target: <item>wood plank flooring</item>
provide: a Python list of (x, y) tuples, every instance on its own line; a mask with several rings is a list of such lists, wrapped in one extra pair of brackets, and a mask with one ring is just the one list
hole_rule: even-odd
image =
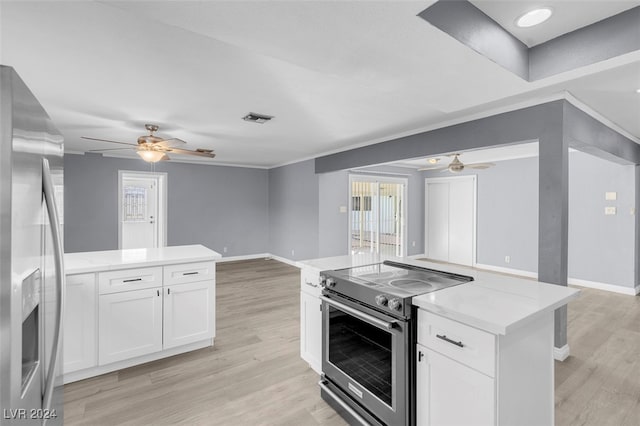
[[(217, 334), (215, 346), (74, 383), (65, 386), (65, 425), (152, 425), (173, 424), (196, 425), (343, 425), (347, 424), (319, 397), (318, 377), (299, 356), (299, 269), (273, 260), (253, 260), (217, 264)], [(568, 335), (572, 356), (563, 363), (556, 363), (556, 425), (640, 425), (640, 298), (585, 289), (581, 297), (570, 305)]]

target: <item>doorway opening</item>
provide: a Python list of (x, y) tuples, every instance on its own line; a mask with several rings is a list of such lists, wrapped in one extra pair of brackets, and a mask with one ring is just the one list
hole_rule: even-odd
[(166, 173), (124, 171), (120, 170), (118, 175), (119, 185), (118, 209), (119, 249), (126, 249), (162, 247), (166, 245), (166, 213), (167, 209), (166, 180)]
[(406, 254), (406, 222), (405, 218), (406, 202), (407, 179), (372, 176), (350, 175), (350, 187), (349, 208), (350, 214), (349, 225), (350, 245), (349, 250), (351, 254), (364, 253), (376, 253), (401, 257)]
[(438, 178), (425, 178), (425, 251), (426, 257), (432, 260), (447, 262), (463, 265), (474, 266), (476, 259), (476, 175), (469, 176)]

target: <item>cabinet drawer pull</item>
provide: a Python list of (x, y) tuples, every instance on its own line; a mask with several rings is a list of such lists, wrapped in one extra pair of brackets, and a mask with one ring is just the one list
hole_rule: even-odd
[(187, 272), (183, 273), (183, 276), (190, 275), (196, 275), (200, 272), (197, 271), (193, 271), (195, 272)]
[(460, 341), (455, 341), (451, 339), (450, 339), (445, 335), (440, 335), (436, 334), (436, 337), (449, 343), (453, 344), (462, 348), (465, 345)]
[(135, 278), (133, 279), (127, 279), (123, 280), (124, 283), (140, 281), (142, 281), (142, 278)]
[(316, 288), (319, 286), (317, 285), (312, 283), (312, 282), (305, 280), (305, 284), (312, 287)]

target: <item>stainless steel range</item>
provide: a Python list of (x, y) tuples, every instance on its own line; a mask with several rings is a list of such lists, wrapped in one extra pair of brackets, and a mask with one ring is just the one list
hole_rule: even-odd
[(381, 263), (344, 269), (321, 272), (323, 322), (322, 339), (322, 379), (320, 383), (322, 397), (344, 417), (351, 422), (375, 425), (414, 425), (413, 385), (412, 380), (414, 368), (413, 349), (415, 343), (414, 308), (411, 304), (412, 297), (471, 281), (472, 277), (460, 275), (388, 261)]

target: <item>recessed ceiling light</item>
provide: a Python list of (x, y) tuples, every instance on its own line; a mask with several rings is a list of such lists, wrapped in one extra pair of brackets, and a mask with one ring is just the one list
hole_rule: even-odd
[(532, 10), (526, 13), (521, 16), (516, 20), (516, 24), (518, 27), (525, 28), (531, 27), (539, 24), (545, 21), (550, 18), (553, 12), (552, 12), (551, 8), (546, 7)]

